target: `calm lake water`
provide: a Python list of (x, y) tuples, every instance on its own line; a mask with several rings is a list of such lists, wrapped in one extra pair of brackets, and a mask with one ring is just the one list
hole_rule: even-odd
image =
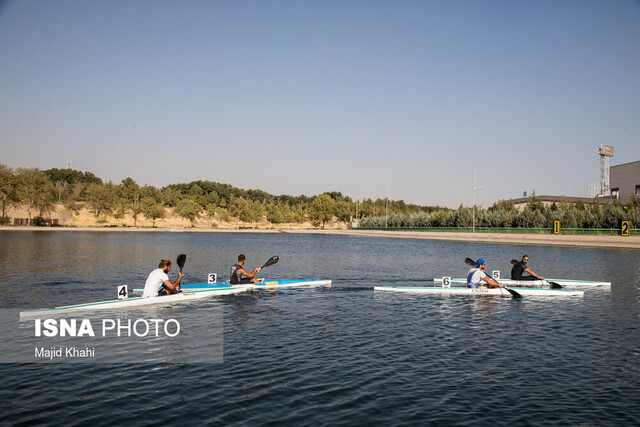
[[(179, 316), (189, 310), (208, 320), (207, 313), (221, 313), (219, 322), (202, 321), (200, 333), (222, 329), (224, 358), (212, 363), (166, 362), (117, 363), (0, 363), (0, 424), (73, 425), (147, 425), (151, 424), (278, 425), (636, 425), (640, 424), (640, 251), (477, 244), (346, 236), (226, 233), (180, 233), (22, 232), (0, 231), (0, 308), (7, 310), (33, 309), (114, 298), (117, 284), (142, 285), (160, 258), (187, 254), (185, 283), (202, 283), (212, 271), (225, 278), (238, 253), (247, 254), (247, 267), (257, 267), (273, 255), (280, 255), (280, 262), (263, 270), (261, 277), (289, 279), (333, 279), (333, 287), (252, 292), (163, 307), (162, 316)], [(522, 298), (416, 295), (373, 292), (373, 286), (381, 283), (419, 285), (435, 277), (466, 275), (465, 257), (486, 258), (489, 270), (498, 269), (508, 276), (510, 259), (529, 254), (531, 268), (548, 277), (612, 281), (611, 289), (588, 289), (583, 298)]]

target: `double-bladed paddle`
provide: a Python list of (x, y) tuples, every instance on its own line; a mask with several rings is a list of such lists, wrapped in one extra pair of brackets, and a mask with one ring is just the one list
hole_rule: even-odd
[[(262, 267), (260, 267), (260, 271), (261, 270), (266, 267), (277, 263), (279, 260), (279, 256), (274, 256), (272, 257), (266, 261)], [(262, 280), (261, 278), (260, 280)]]
[[(522, 295), (515, 291), (515, 290), (508, 288), (507, 287), (503, 285), (502, 287), (511, 294), (513, 298), (522, 298)], [(475, 267), (476, 263), (476, 261), (472, 260), (473, 259), (467, 257), (466, 259), (465, 257), (465, 263), (471, 266)]]
[(262, 269), (268, 266), (275, 264), (279, 261), (279, 256), (274, 256), (265, 262), (265, 264), (260, 268)]
[[(259, 269), (261, 270), (266, 267), (275, 264), (279, 261), (279, 256), (274, 256), (272, 257), (264, 263), (264, 265)], [(261, 280), (263, 280), (262, 278)]]
[(475, 267), (475, 264), (476, 262), (470, 258), (466, 257), (468, 258), (465, 258), (465, 263), (471, 266)]
[[(551, 289), (562, 289), (563, 287), (563, 286), (555, 282), (547, 280), (548, 279), (540, 279), (546, 281), (549, 285)], [(519, 261), (513, 259), (509, 262), (514, 265), (518, 263)]]
[(179, 254), (177, 258), (177, 264), (180, 270), (181, 273), (185, 264), (186, 260), (186, 254)]
[[(180, 273), (182, 273), (182, 270), (186, 261), (186, 254), (179, 254), (177, 258), (176, 264), (177, 264), (180, 270)], [(161, 291), (167, 292), (167, 294), (172, 292), (170, 292), (164, 285), (161, 285)], [(175, 290), (178, 292), (182, 292), (180, 284), (178, 284)]]
[[(180, 274), (181, 273), (186, 261), (186, 254), (179, 254), (176, 262), (180, 270)], [(178, 285), (178, 290), (180, 290), (180, 285)]]

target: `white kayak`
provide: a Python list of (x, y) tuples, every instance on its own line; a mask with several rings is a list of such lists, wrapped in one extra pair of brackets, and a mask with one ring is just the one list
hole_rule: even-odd
[[(550, 282), (557, 283), (563, 287), (576, 288), (601, 287), (611, 287), (611, 282), (607, 282), (580, 280), (558, 279), (533, 280), (521, 281), (507, 279), (495, 279), (500, 283), (508, 286), (517, 287), (523, 286), (524, 287), (535, 287), (550, 286)], [(467, 280), (466, 278), (451, 278), (451, 283), (457, 283), (466, 284)], [(434, 278), (433, 281), (438, 283), (442, 282), (443, 278)]]
[[(209, 284), (210, 283), (192, 284), (181, 285), (181, 289), (184, 291), (229, 288), (233, 286), (242, 287), (247, 290), (251, 289), (272, 288), (310, 287), (321, 286), (331, 286), (332, 282), (331, 280), (281, 280), (264, 279), (259, 283), (254, 284), (232, 285), (226, 282)], [(134, 292), (142, 292), (144, 288), (134, 288)]]
[(193, 290), (172, 295), (153, 297), (139, 297), (111, 300), (58, 307), (50, 309), (44, 309), (25, 311), (20, 312), (20, 318), (32, 318), (83, 311), (90, 311), (112, 309), (117, 309), (156, 304), (175, 303), (216, 296), (233, 294), (246, 291), (246, 287), (234, 287), (230, 286), (203, 290)]
[[(508, 297), (512, 296), (507, 290), (500, 288), (478, 288), (456, 287), (424, 287), (382, 286), (375, 286), (374, 291), (382, 291), (406, 293), (436, 294), (459, 295), (494, 295)], [(513, 289), (522, 296), (574, 296), (583, 297), (585, 291), (576, 290), (554, 289), (526, 288)]]

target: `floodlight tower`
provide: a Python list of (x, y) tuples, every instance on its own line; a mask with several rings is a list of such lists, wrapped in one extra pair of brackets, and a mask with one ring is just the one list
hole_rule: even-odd
[(385, 204), (385, 228), (387, 228), (388, 210), (388, 203), (389, 199), (388, 190), (388, 184), (387, 186), (387, 190)]
[(72, 169), (72, 159), (70, 158), (68, 158), (66, 162), (66, 165), (67, 169)]
[(601, 144), (598, 150), (600, 157), (600, 185), (601, 183), (600, 196), (603, 197), (607, 197), (611, 195), (610, 182), (610, 157), (613, 157), (614, 150), (612, 146)]

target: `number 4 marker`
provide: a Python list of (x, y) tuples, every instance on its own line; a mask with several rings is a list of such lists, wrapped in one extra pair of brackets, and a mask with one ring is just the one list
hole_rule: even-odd
[(127, 287), (126, 285), (122, 285), (117, 287), (117, 298), (120, 299), (127, 299), (128, 297), (128, 292)]

